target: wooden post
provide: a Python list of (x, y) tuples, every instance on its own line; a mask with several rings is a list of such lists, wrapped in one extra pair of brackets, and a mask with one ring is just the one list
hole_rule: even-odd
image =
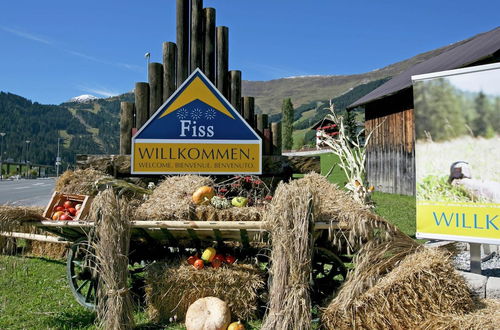
[(273, 144), (273, 154), (277, 155), (281, 155), (282, 152), (281, 147), (281, 122), (275, 122), (271, 123), (272, 138)]
[(177, 48), (175, 43), (169, 42), (164, 42), (163, 45), (163, 92), (162, 103), (166, 101), (176, 90), (176, 60)]
[(138, 129), (142, 127), (146, 122), (149, 118), (149, 101), (150, 95), (149, 88), (149, 84), (145, 82), (139, 82), (135, 84), (135, 106), (136, 110), (135, 127)]
[(243, 116), (249, 125), (253, 128), (255, 127), (254, 114), (255, 105), (255, 101), (254, 97), (243, 97), (242, 103), (243, 105)]
[(186, 80), (188, 76), (189, 56), (189, 33), (190, 7), (189, 0), (177, 0), (177, 4), (176, 17), (177, 20), (176, 25), (176, 30), (177, 58), (177, 86), (179, 86)]
[(228, 28), (224, 26), (220, 26), (216, 28), (216, 86), (221, 93), (227, 98), (228, 96)]
[(203, 70), (208, 79), (215, 83), (215, 34), (216, 16), (216, 12), (214, 8), (203, 8), (203, 23), (204, 45), (203, 66)]
[(148, 71), (149, 75), (150, 95), (149, 110), (149, 114), (148, 118), (152, 116), (158, 109), (162, 105), (163, 91), (162, 93), (163, 85), (163, 67), (161, 63), (154, 62), (149, 64), (149, 69)]
[(120, 155), (127, 155), (131, 154), (131, 136), (133, 116), (134, 107), (134, 103), (128, 102), (121, 102), (120, 105)]
[(264, 155), (272, 155), (272, 133), (270, 128), (267, 127), (263, 129), (263, 149)]
[(229, 72), (229, 100), (230, 102), (233, 106), (240, 114), (242, 113), (241, 98), (241, 71), (237, 70), (233, 70)]
[(268, 127), (268, 115), (266, 114), (261, 114), (257, 115), (257, 121), (256, 126), (257, 130), (262, 137), (264, 133), (264, 129)]
[(191, 0), (191, 25), (190, 48), (190, 66), (189, 73), (192, 73), (196, 68), (200, 68), (203, 72), (203, 50), (204, 46), (202, 29), (203, 23), (202, 19), (203, 7), (203, 0)]

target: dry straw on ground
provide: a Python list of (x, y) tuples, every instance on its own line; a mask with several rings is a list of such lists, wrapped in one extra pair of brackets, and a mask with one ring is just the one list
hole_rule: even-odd
[(418, 329), (423, 330), (460, 330), (464, 329), (473, 330), (496, 330), (500, 329), (500, 300), (484, 299), (475, 303), (474, 310), (470, 313), (459, 315), (452, 313), (433, 316), (419, 325)]
[(190, 265), (176, 265), (164, 263), (155, 263), (148, 267), (146, 279), (146, 299), (147, 309), (150, 319), (156, 322), (167, 321), (176, 315), (179, 320), (183, 320), (189, 306), (198, 299), (209, 296), (220, 298), (228, 304), (232, 315), (236, 318), (243, 320), (251, 319), (256, 316), (259, 294), (265, 284), (261, 271), (250, 265), (240, 264), (227, 265), (217, 269), (207, 267), (201, 270), (196, 270)]
[(303, 186), (298, 182), (293, 182), (289, 184), (280, 183), (277, 189), (269, 210), (265, 215), (265, 220), (270, 227), (272, 244), (270, 277), (269, 308), (261, 329), (311, 329), (311, 314), (310, 281), (312, 269), (311, 262), (313, 247), (312, 231), (315, 218), (314, 210), (317, 209), (317, 201), (314, 194), (308, 188)]
[(129, 263), (128, 256), (130, 240), (130, 210), (126, 201), (118, 198), (111, 187), (102, 192), (94, 199), (91, 217), (96, 224), (97, 240), (94, 244), (98, 267), (100, 282), (98, 293), (98, 318), (102, 327), (106, 329), (130, 329), (134, 328), (133, 311), (133, 302), (128, 286), (128, 267)]
[[(473, 303), (466, 285), (464, 281), (454, 270), (443, 251), (422, 248), (415, 253), (407, 255), (392, 271), (364, 292), (348, 298), (341, 294), (334, 299), (325, 311), (322, 318), (325, 326), (330, 329), (404, 329), (415, 328), (434, 315), (452, 313), (456, 315), (461, 315), (471, 310)], [(350, 278), (342, 290), (349, 291), (352, 287)]]

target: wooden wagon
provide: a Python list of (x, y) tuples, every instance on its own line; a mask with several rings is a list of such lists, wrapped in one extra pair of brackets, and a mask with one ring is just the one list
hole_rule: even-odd
[[(203, 247), (214, 246), (235, 245), (239, 247), (237, 257), (241, 258), (252, 255), (261, 260), (269, 257), (269, 231), (265, 221), (138, 221), (131, 221), (130, 272), (137, 272), (142, 271), (144, 267), (135, 267), (131, 265), (145, 265), (156, 260), (164, 259), (167, 253), (181, 255), (185, 251), (199, 250)], [(58, 236), (40, 235), (13, 233), (9, 236), (21, 238), (63, 243), (69, 246), (67, 257), (67, 277), (70, 288), (76, 299), (83, 306), (93, 310), (96, 306), (99, 275), (92, 246), (88, 242), (95, 229), (94, 223), (85, 221), (31, 221), (26, 223)], [(320, 300), (334, 292), (345, 278), (347, 271), (344, 265), (345, 260), (336, 254), (328, 238), (330, 230), (347, 229), (341, 223), (316, 222), (314, 236), (315, 242), (312, 283), (313, 298)]]

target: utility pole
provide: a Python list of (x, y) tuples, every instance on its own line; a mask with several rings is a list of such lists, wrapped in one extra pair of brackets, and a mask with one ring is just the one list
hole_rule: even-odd
[(61, 138), (58, 138), (57, 143), (57, 149), (56, 164), (55, 162), (56, 168), (56, 177), (59, 177), (59, 168), (61, 164), (60, 149), (60, 142)]
[(4, 132), (0, 132), (0, 138), (1, 136), (0, 143), (0, 180), (3, 180), (3, 172), (2, 174), (3, 168), (3, 142), (4, 136), (7, 134)]
[(29, 146), (31, 141), (29, 140), (27, 140), (25, 141), (26, 145), (26, 178), (30, 179), (29, 178)]

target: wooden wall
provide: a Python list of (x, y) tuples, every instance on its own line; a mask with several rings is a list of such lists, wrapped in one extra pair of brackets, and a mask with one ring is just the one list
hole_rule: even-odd
[(374, 131), (367, 146), (367, 154), (366, 167), (369, 184), (374, 185), (377, 191), (409, 195), (415, 195), (415, 176), (414, 125), (413, 97), (411, 88), (392, 96), (365, 105), (365, 126), (367, 134)]

